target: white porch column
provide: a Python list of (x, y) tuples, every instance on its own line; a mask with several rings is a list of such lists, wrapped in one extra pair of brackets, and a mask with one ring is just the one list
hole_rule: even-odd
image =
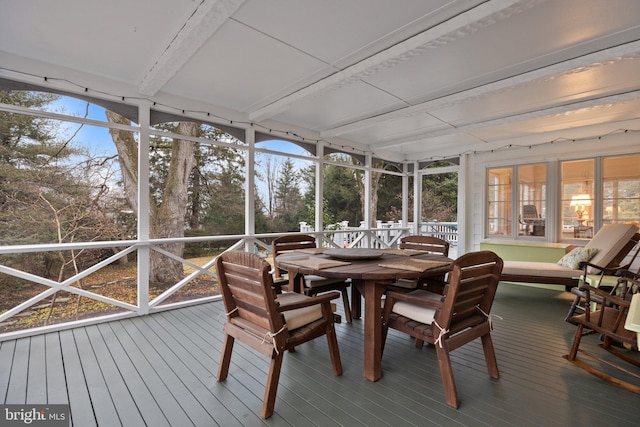
[(414, 227), (413, 234), (420, 235), (421, 211), (421, 205), (422, 201), (421, 192), (422, 188), (421, 181), (421, 177), (419, 169), (419, 162), (414, 162), (414, 185), (413, 189), (414, 197)]
[[(245, 172), (245, 234), (252, 237), (255, 233), (255, 130), (252, 125), (245, 130), (245, 137), (248, 148), (245, 154), (245, 163), (246, 167)], [(249, 247), (248, 241), (245, 245), (245, 251), (249, 252), (253, 252), (253, 247)]]
[[(474, 212), (482, 212), (481, 216), (484, 217), (484, 190), (479, 197), (474, 197), (471, 183), (467, 185), (468, 178), (470, 175), (470, 168), (469, 154), (460, 156), (458, 174), (458, 205), (457, 209), (458, 237), (458, 242), (457, 257), (473, 249), (466, 246), (472, 243), (473, 238), (469, 239), (468, 244), (466, 237), (466, 230), (473, 230), (472, 219), (472, 215), (467, 216), (466, 212), (475, 207), (479, 209)], [(466, 202), (471, 200), (472, 206)]]
[[(371, 201), (371, 186), (372, 164), (372, 154), (366, 154), (365, 159), (364, 184), (364, 190), (365, 194), (364, 201), (364, 227), (367, 229), (373, 227), (373, 224), (370, 223)], [(371, 248), (371, 239), (369, 233), (366, 236), (366, 246)]]
[[(316, 181), (315, 190), (315, 231), (322, 231), (324, 226), (323, 221), (323, 184), (324, 152), (325, 142), (319, 141), (317, 144), (317, 150), (316, 155), (318, 158), (318, 162), (316, 162), (315, 181)], [(317, 243), (321, 245), (321, 242)]]
[(409, 187), (408, 164), (404, 162), (403, 166), (402, 185), (402, 220), (401, 227), (408, 227), (408, 221), (409, 215), (408, 211), (409, 203)]
[[(138, 152), (138, 207), (137, 230), (138, 241), (142, 243), (148, 242), (150, 237), (150, 200), (149, 177), (150, 161), (149, 157), (150, 133), (150, 106), (147, 104), (141, 104), (138, 108), (140, 130)], [(149, 289), (150, 255), (151, 250), (149, 245), (142, 245), (137, 252), (137, 263), (138, 268), (137, 279), (138, 284), (137, 291), (137, 301), (139, 314), (148, 314), (149, 310)]]

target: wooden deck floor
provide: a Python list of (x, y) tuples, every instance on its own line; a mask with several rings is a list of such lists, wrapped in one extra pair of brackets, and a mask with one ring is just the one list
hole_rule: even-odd
[[(274, 417), (264, 421), (259, 416), (268, 362), (242, 345), (237, 345), (228, 380), (222, 384), (215, 381), (222, 340), (222, 302), (210, 303), (156, 314), (0, 343), (0, 402), (7, 404), (70, 404), (73, 426), (165, 426), (252, 426), (263, 425), (286, 426), (571, 426), (595, 425), (637, 426), (640, 397), (597, 379), (563, 359), (575, 329), (563, 321), (571, 294), (507, 284), (501, 284), (493, 312), (504, 319), (494, 321), (494, 340), (501, 376), (499, 380), (491, 380), (486, 373), (479, 342), (453, 352), (454, 369), (461, 402), (459, 411), (446, 406), (433, 348), (416, 349), (406, 336), (394, 333), (389, 336), (383, 360), (383, 378), (374, 384), (364, 379), (362, 356), (362, 321), (337, 326), (344, 373), (342, 377), (332, 377), (325, 339), (302, 346), (285, 357)], [(597, 336), (587, 338), (589, 346), (596, 347)]]

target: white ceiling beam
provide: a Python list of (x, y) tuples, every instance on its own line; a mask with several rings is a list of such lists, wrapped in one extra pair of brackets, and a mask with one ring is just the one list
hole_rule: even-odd
[(294, 104), (311, 96), (315, 96), (349, 84), (383, 69), (390, 68), (421, 53), (474, 33), (481, 29), (536, 5), (547, 0), (493, 0), (482, 4), (421, 33), (395, 45), (302, 89), (301, 89), (249, 114), (250, 120), (258, 122), (276, 115), (289, 108)]
[(451, 127), (406, 138), (383, 142), (371, 145), (371, 150), (387, 149), (421, 141), (425, 141), (429, 139), (456, 133), (472, 133), (478, 129), (494, 126), (498, 126), (543, 117), (548, 117), (570, 113), (585, 109), (602, 108), (617, 104), (635, 100), (640, 98), (640, 91), (633, 91), (627, 93), (609, 96), (558, 106), (500, 118), (471, 124), (458, 127)]
[(203, 0), (178, 32), (164, 51), (147, 72), (138, 86), (139, 93), (148, 96), (153, 96), (183, 67), (195, 53), (229, 18), (246, 0)]
[(322, 138), (329, 138), (364, 129), (374, 126), (378, 126), (385, 122), (407, 117), (415, 114), (426, 113), (431, 109), (436, 109), (449, 104), (468, 102), (472, 99), (519, 86), (530, 84), (541, 80), (558, 77), (564, 74), (585, 71), (586, 68), (597, 67), (628, 59), (637, 59), (640, 54), (640, 42), (638, 41), (597, 52), (540, 69), (529, 72), (443, 97), (425, 102), (354, 122), (319, 132)]

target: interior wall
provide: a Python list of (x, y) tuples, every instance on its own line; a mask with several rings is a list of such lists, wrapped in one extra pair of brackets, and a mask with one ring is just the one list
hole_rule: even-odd
[[(598, 138), (575, 141), (557, 141), (529, 147), (508, 148), (491, 152), (468, 154), (461, 170), (466, 176), (464, 193), (467, 198), (464, 213), (465, 238), (464, 245), (459, 247), (459, 254), (480, 249), (480, 243), (484, 238), (484, 219), (486, 204), (486, 170), (490, 167), (498, 167), (545, 162), (551, 170), (548, 188), (547, 208), (549, 212), (556, 212), (559, 190), (559, 182), (560, 176), (557, 170), (561, 161), (607, 156), (631, 154), (640, 154), (640, 131), (621, 131), (620, 133), (612, 134)], [(547, 241), (554, 242), (558, 240), (553, 233), (548, 233)]]

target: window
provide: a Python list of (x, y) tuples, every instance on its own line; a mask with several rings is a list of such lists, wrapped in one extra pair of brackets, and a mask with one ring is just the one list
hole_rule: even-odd
[(589, 239), (593, 237), (594, 223), (594, 191), (595, 159), (582, 160), (562, 162), (561, 169), (562, 178), (561, 195), (561, 232), (562, 238), (570, 238)]
[(517, 167), (518, 179), (518, 213), (519, 217), (518, 236), (544, 236), (546, 227), (546, 164), (536, 164), (534, 165), (526, 165)]
[[(488, 187), (487, 192), (488, 198), (487, 235), (511, 237), (523, 236), (545, 236), (546, 230), (546, 182), (547, 168), (545, 164), (533, 164), (502, 168), (491, 168), (488, 172)], [(514, 188), (513, 182), (518, 183)]]
[(613, 157), (603, 159), (603, 200), (601, 213), (603, 224), (610, 223), (632, 223), (638, 226), (640, 225), (640, 155), (635, 155), (631, 156)]
[(562, 238), (590, 239), (601, 225), (611, 223), (632, 223), (640, 226), (640, 155), (629, 155), (603, 158), (561, 162), (562, 180), (562, 191), (561, 195), (562, 209), (561, 214)]
[(512, 179), (513, 171), (511, 167), (509, 168), (504, 168), (490, 169), (488, 176), (488, 223), (487, 234), (497, 236), (511, 236), (512, 201)]

